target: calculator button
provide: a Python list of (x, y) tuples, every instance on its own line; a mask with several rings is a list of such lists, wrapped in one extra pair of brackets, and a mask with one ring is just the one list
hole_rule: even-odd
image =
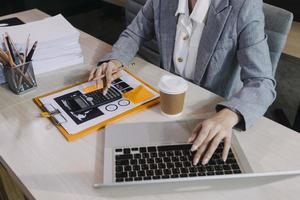
[(117, 103), (121, 106), (126, 106), (130, 104), (130, 101), (126, 100), (122, 99), (124, 100), (121, 100)]
[(87, 97), (86, 100), (90, 102), (94, 101), (93, 100), (93, 98), (91, 97)]
[(118, 106), (117, 108), (117, 105), (113, 104), (110, 104), (106, 106), (105, 109), (110, 112), (112, 112), (116, 110), (117, 110)]

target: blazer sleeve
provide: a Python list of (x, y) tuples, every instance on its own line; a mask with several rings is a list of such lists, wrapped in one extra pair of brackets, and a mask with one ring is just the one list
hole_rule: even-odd
[(264, 30), (264, 15), (262, 5), (263, 5), (261, 0), (246, 0), (241, 8), (237, 22), (238, 43), (237, 56), (238, 62), (241, 68), (241, 79), (243, 83), (241, 90), (225, 101), (217, 105), (216, 109), (219, 110), (226, 107), (240, 114), (242, 118), (241, 122), (237, 126), (238, 129), (245, 130), (251, 126), (258, 118), (262, 117), (274, 100), (276, 96), (275, 85), (276, 83), (272, 71), (272, 66), (267, 41), (267, 37)]
[(151, 40), (154, 35), (154, 17), (153, 4), (153, 0), (148, 0), (128, 27), (121, 34), (119, 38), (112, 48), (112, 51), (101, 59), (98, 65), (103, 62), (113, 59), (116, 59), (122, 62), (123, 65), (127, 65), (134, 57), (138, 51), (141, 44), (145, 41)]

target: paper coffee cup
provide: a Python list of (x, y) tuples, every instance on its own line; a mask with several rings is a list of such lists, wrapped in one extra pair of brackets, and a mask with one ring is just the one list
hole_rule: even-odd
[(185, 96), (188, 86), (187, 81), (180, 77), (173, 75), (164, 75), (160, 80), (158, 87), (160, 91), (160, 101), (161, 109), (162, 113), (168, 116), (177, 116), (181, 114), (182, 114), (183, 109), (184, 105)]

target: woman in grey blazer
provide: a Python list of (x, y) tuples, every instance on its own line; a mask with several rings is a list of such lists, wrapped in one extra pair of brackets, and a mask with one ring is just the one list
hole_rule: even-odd
[[(184, 1), (188, 1), (188, 7), (191, 15), (194, 8), (203, 9), (194, 15), (199, 17), (207, 4), (203, 4), (204, 0), (199, 0), (203, 5), (197, 7), (197, 0), (153, 0), (148, 0), (144, 6), (132, 22), (122, 34), (119, 39), (114, 45), (112, 51), (101, 60), (101, 66), (93, 69), (90, 75), (90, 81), (106, 73), (108, 88), (111, 81), (119, 76), (110, 74), (119, 66), (128, 64), (136, 54), (142, 42), (152, 39), (155, 35), (158, 42), (161, 59), (161, 68), (178, 74), (179, 62), (183, 60), (175, 58), (177, 52), (188, 52), (192, 55), (196, 53), (195, 64), (192, 75), (188, 77), (189, 80), (225, 98), (225, 100), (216, 106), (217, 113), (211, 118), (199, 123), (193, 132), (189, 140), (193, 145), (192, 150), (197, 152), (194, 157), (194, 164), (202, 160), (203, 165), (207, 163), (220, 142), (224, 138), (225, 145), (222, 157), (226, 161), (231, 142), (231, 134), (234, 127), (244, 130), (250, 127), (254, 121), (263, 115), (276, 96), (275, 87), (275, 81), (272, 75), (272, 69), (266, 35), (264, 31), (264, 16), (262, 8), (262, 0), (210, 0), (208, 6), (204, 20), (204, 25), (200, 31), (201, 36), (195, 50), (188, 50), (194, 44), (190, 44), (182, 49), (178, 43), (183, 44), (178, 38), (181, 32), (180, 24), (180, 4), (184, 5)], [(194, 17), (192, 24), (199, 19)], [(189, 23), (182, 23), (189, 27)]]

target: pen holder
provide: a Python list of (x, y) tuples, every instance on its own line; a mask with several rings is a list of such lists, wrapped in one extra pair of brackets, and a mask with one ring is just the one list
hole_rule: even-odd
[(4, 66), (4, 71), (5, 77), (9, 87), (14, 93), (19, 94), (26, 92), (37, 87), (37, 85), (34, 73), (32, 62), (26, 62), (28, 63), (21, 64), (14, 67), (8, 66)]

